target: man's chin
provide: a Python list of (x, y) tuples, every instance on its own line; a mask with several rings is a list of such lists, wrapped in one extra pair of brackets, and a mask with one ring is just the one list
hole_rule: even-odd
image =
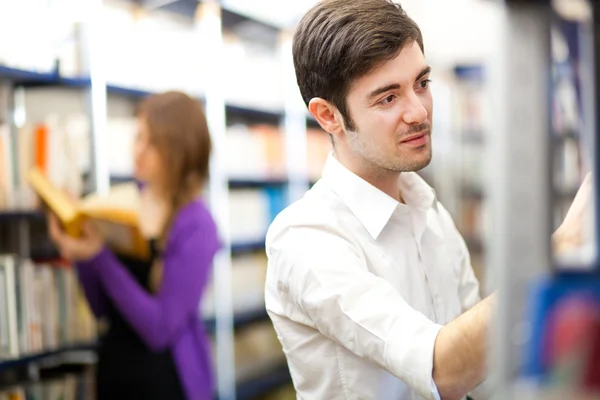
[(430, 152), (427, 156), (423, 155), (423, 156), (414, 158), (408, 162), (404, 162), (400, 165), (393, 169), (398, 172), (417, 172), (427, 167), (431, 162), (432, 158)]

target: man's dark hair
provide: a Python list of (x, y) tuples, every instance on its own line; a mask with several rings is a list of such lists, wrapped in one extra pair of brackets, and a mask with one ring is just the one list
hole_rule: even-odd
[(418, 26), (406, 13), (400, 5), (388, 0), (323, 0), (305, 14), (298, 26), (293, 39), (293, 58), (297, 81), (303, 99), (307, 106), (312, 98), (319, 97), (328, 101), (338, 108), (343, 118), (346, 129), (355, 130), (355, 125), (349, 113), (346, 102), (346, 97), (353, 81), (367, 74), (383, 62), (394, 59), (404, 47), (416, 42), (424, 52), (422, 34)]

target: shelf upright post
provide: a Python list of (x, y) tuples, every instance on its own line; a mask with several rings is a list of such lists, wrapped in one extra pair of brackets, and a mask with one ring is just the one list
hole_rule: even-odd
[[(19, 139), (18, 136), (19, 129), (25, 124), (26, 118), (25, 89), (21, 87), (17, 88), (13, 87), (10, 98), (11, 115), (10, 130), (14, 163), (15, 169), (15, 173), (13, 177), (17, 190), (17, 201), (21, 202), (27, 191), (22, 185), (24, 182), (24, 177), (20, 176), (21, 171), (19, 167), (20, 163), (19, 157), (18, 144)], [(18, 254), (21, 260), (31, 257), (30, 228), (29, 221), (25, 218), (20, 218), (17, 227), (17, 246), (12, 248), (18, 248)]]
[[(7, 81), (0, 81), (0, 124), (6, 124), (8, 130), (9, 140), (8, 144), (13, 144), (16, 137), (14, 123), (14, 88), (11, 82)], [(12, 250), (17, 247), (16, 239), (18, 235), (15, 230), (14, 225), (9, 225), (8, 239), (9, 243), (8, 248)], [(13, 172), (13, 177), (9, 178), (9, 182), (16, 182), (14, 175), (18, 169), (14, 167)], [(13, 148), (7, 149), (9, 153), (14, 154)], [(14, 165), (18, 165), (18, 163), (14, 162), (14, 156), (13, 161)], [(0, 240), (2, 240), (3, 236), (0, 236)]]
[[(600, 92), (600, 80), (596, 79), (600, 71), (600, 5), (595, 1), (584, 0), (589, 7), (589, 14), (581, 16), (578, 22), (578, 44), (580, 48), (580, 61), (577, 65), (581, 83), (582, 127), (581, 138), (584, 144), (582, 148), (588, 149), (588, 153), (584, 155), (584, 167), (594, 171), (599, 170), (598, 156), (600, 156), (600, 141), (597, 136), (600, 125), (597, 120), (600, 109), (600, 102), (596, 100)], [(593, 258), (591, 267), (598, 271), (600, 267), (598, 257), (600, 247), (600, 209), (597, 204), (600, 197), (600, 174), (594, 173), (593, 180), (595, 207), (593, 213), (593, 220), (589, 225), (593, 246)]]
[(595, 255), (596, 271), (600, 270), (600, 260), (598, 260), (600, 252), (600, 172), (600, 162), (598, 159), (600, 156), (600, 124), (598, 120), (600, 117), (600, 101), (598, 100), (600, 95), (600, 61), (600, 4), (595, 0), (588, 1), (592, 11), (591, 20), (584, 36), (587, 40), (583, 53), (584, 57), (583, 64), (584, 68), (583, 77), (586, 83), (582, 85), (584, 92), (584, 102), (588, 107), (584, 110), (586, 118), (588, 132), (592, 149), (592, 166), (594, 173), (594, 192), (595, 204), (594, 215)]
[(551, 206), (550, 146), (551, 142), (550, 107), (550, 87), (551, 71), (550, 34), (551, 10), (549, 1), (525, 1), (508, 0), (498, 3), (499, 13), (497, 42), (492, 44), (496, 50), (489, 64), (488, 120), (490, 135), (488, 178), (486, 182), (490, 200), (493, 224), (492, 234), (488, 239), (490, 273), (488, 277), (498, 290), (497, 314), (490, 335), (491, 342), (490, 383), (497, 391), (497, 399), (517, 398), (510, 395), (521, 366), (524, 348), (533, 340), (530, 316), (525, 312), (531, 283), (549, 274), (551, 263), (550, 234)]
[(280, 55), (283, 68), (284, 94), (284, 117), (282, 122), (285, 138), (285, 147), (286, 167), (288, 178), (288, 204), (301, 198), (309, 187), (307, 168), (307, 142), (306, 109), (301, 97), (296, 81), (292, 53), (292, 32), (282, 31), (279, 37)]
[(224, 79), (221, 67), (223, 46), (222, 42), (221, 9), (218, 0), (207, 0), (198, 5), (196, 12), (196, 23), (199, 41), (207, 60), (205, 72), (205, 111), (213, 145), (213, 152), (210, 165), (209, 198), (210, 208), (218, 226), (223, 246), (215, 258), (213, 278), (216, 330), (215, 328), (217, 369), (217, 385), (219, 400), (235, 400), (236, 395), (235, 374), (234, 339), (231, 267), (231, 246), (229, 214), (229, 196), (228, 179), (225, 160), (227, 151), (226, 146), (226, 119), (222, 80)]
[(106, 142), (107, 107), (107, 89), (104, 63), (106, 59), (104, 52), (104, 44), (102, 40), (102, 32), (105, 28), (102, 24), (102, 0), (86, 0), (87, 4), (82, 27), (81, 42), (80, 46), (82, 55), (81, 64), (90, 77), (90, 84), (86, 91), (90, 122), (90, 152), (91, 156), (90, 171), (90, 191), (94, 192), (105, 193), (109, 190), (110, 183)]
[[(11, 153), (14, 168), (12, 168), (12, 176), (8, 182), (12, 182), (15, 190), (13, 193), (13, 202), (10, 206), (16, 209), (18, 204), (22, 204), (22, 197), (25, 191), (21, 184), (23, 180), (20, 174), (19, 163), (18, 140), (18, 129), (23, 126), (26, 117), (25, 108), (24, 89), (17, 87), (11, 82), (2, 82), (0, 88), (0, 106), (2, 106), (2, 110), (0, 110), (0, 121), (8, 125), (10, 139), (9, 141), (11, 148), (7, 150)], [(21, 259), (30, 257), (30, 245), (29, 222), (24, 218), (19, 218), (16, 224), (10, 226), (10, 249), (18, 254)]]

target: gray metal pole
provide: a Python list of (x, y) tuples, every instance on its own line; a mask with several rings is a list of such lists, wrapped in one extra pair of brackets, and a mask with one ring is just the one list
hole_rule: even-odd
[(499, 292), (497, 316), (492, 332), (492, 383), (497, 389), (497, 399), (514, 398), (512, 392), (526, 346), (533, 340), (530, 316), (525, 313), (530, 284), (548, 273), (551, 265), (550, 234), (551, 209), (550, 158), (551, 131), (550, 126), (550, 32), (551, 10), (548, 2), (539, 1), (534, 3), (507, 1), (502, 7), (502, 19), (495, 58), (490, 65), (489, 93), (491, 97), (490, 120), (490, 174), (486, 182), (491, 204), (493, 227), (488, 245), (491, 276)]
[[(600, 73), (600, 3), (595, 0), (590, 1), (592, 9), (592, 19), (588, 37), (589, 42), (585, 52), (589, 57), (585, 63), (589, 71), (585, 76), (586, 82), (583, 86), (585, 89), (594, 88), (585, 99), (589, 106), (586, 113), (591, 135), (591, 142), (593, 147), (592, 160), (594, 171), (594, 192), (596, 204), (595, 211), (595, 222), (594, 231), (596, 238), (596, 254), (600, 253), (600, 178), (598, 158), (600, 155), (600, 131), (599, 133), (600, 125), (597, 120), (600, 115), (600, 101), (596, 100), (600, 97), (600, 81), (597, 77)], [(597, 259), (595, 264), (600, 264)]]
[(89, 189), (94, 192), (106, 193), (110, 186), (110, 180), (108, 166), (108, 157), (106, 145), (107, 96), (105, 71), (103, 67), (104, 63), (103, 46), (101, 38), (102, 30), (101, 21), (98, 17), (103, 7), (102, 0), (86, 0), (88, 4), (86, 17), (82, 25), (80, 50), (82, 57), (82, 64), (90, 77), (90, 86), (86, 91), (90, 121), (90, 152), (91, 156)]
[(225, 168), (226, 148), (226, 123), (225, 104), (221, 81), (222, 73), (219, 69), (222, 61), (222, 25), (220, 3), (215, 0), (199, 3), (196, 15), (199, 43), (211, 57), (206, 72), (208, 77), (205, 95), (205, 110), (213, 144), (213, 152), (209, 184), (209, 199), (211, 210), (216, 221), (223, 241), (221, 251), (215, 256), (213, 275), (216, 328), (215, 334), (216, 348), (218, 399), (223, 400), (235, 400), (236, 396), (234, 337), (231, 273), (232, 268), (229, 211), (229, 193), (227, 172)]

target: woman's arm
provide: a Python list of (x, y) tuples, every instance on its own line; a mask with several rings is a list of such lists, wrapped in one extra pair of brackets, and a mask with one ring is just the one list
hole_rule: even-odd
[(148, 346), (154, 350), (159, 350), (167, 347), (191, 318), (195, 318), (199, 311), (199, 303), (212, 269), (212, 262), (219, 245), (216, 227), (210, 213), (202, 203), (196, 202), (182, 209), (174, 222), (166, 248), (163, 260), (163, 277), (159, 292), (154, 296), (139, 285), (129, 272), (108, 249), (104, 249), (84, 266), (96, 271), (108, 296)]
[(78, 279), (82, 287), (90, 307), (97, 319), (101, 318), (107, 313), (107, 298), (99, 276), (96, 270), (89, 268), (83, 262), (76, 262), (75, 265)]

